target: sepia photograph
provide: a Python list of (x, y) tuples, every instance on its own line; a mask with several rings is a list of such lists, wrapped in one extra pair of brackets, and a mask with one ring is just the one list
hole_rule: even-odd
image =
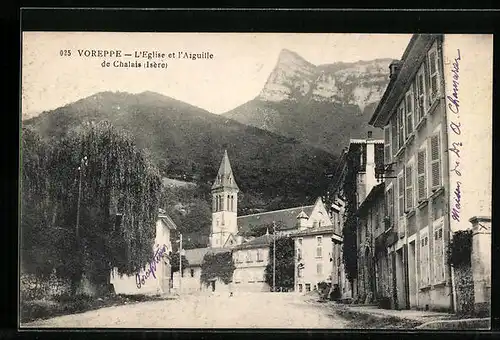
[(491, 322), (491, 274), (493, 35), (477, 34), (260, 33), (204, 33), (28, 31), (22, 33), (20, 164), (19, 290), (19, 324), (21, 329), (67, 328), (224, 329), (307, 329), (488, 330)]

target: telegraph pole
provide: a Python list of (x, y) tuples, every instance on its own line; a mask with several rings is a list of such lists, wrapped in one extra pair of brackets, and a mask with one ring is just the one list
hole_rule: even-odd
[(276, 226), (274, 220), (273, 223), (273, 292), (277, 291), (276, 290), (276, 248)]
[[(75, 241), (78, 263), (79, 268), (76, 270), (81, 270), (82, 266), (83, 266), (82, 262), (82, 253), (80, 245), (79, 223), (80, 219), (80, 209), (82, 189), (82, 184), (83, 168), (88, 165), (87, 158), (85, 155), (80, 162), (80, 166), (78, 167), (79, 175), (78, 197), (77, 204), (77, 213), (75, 229)], [(72, 292), (74, 293), (77, 289), (74, 281), (72, 284)]]
[(179, 294), (181, 293), (181, 289), (182, 275), (182, 234), (180, 234), (180, 239), (179, 256)]
[(81, 197), (82, 187), (82, 183), (83, 167), (87, 165), (87, 158), (85, 155), (85, 157), (81, 159), (81, 162), (79, 168), (78, 166), (79, 176), (79, 183), (78, 194), (77, 209), (76, 228), (75, 232), (76, 236), (77, 247), (79, 248), (79, 230), (80, 210)]

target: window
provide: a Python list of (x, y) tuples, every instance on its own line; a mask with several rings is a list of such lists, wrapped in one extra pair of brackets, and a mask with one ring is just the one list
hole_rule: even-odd
[(194, 269), (190, 269), (190, 273), (191, 277), (194, 277)]
[(227, 209), (229, 212), (230, 208), (230, 195), (227, 195)]
[(391, 125), (389, 124), (384, 127), (384, 160), (385, 164), (387, 164), (391, 163), (392, 156), (391, 155), (391, 134), (390, 136), (391, 130)]
[(298, 287), (299, 292), (302, 292), (303, 290), (303, 285), (301, 284), (299, 284)]
[(423, 200), (427, 198), (427, 191), (426, 168), (426, 149), (424, 148), (419, 150), (417, 156), (417, 192), (418, 190), (417, 196), (419, 201)]
[(246, 252), (246, 262), (252, 262), (251, 250), (250, 252), (250, 250)]
[(424, 287), (430, 284), (430, 278), (429, 269), (430, 265), (429, 260), (429, 240), (427, 232), (420, 234), (420, 287)]
[(262, 251), (263, 250), (259, 249), (257, 251), (257, 262), (262, 262), (263, 260), (262, 255)]
[(431, 147), (430, 153), (431, 155), (430, 159), (431, 171), (431, 187), (433, 190), (439, 188), (441, 185), (441, 157), (440, 142), (440, 138), (439, 133), (431, 136), (431, 143), (430, 141)]
[(438, 98), (440, 90), (439, 87), (440, 83), (439, 72), (439, 62), (438, 64), (439, 57), (437, 49), (437, 45), (436, 44), (429, 50), (428, 54), (429, 76), (429, 83), (428, 96), (431, 105)]
[(322, 258), (322, 236), (317, 236), (316, 238), (317, 242), (316, 253), (316, 257), (320, 258), (321, 256)]
[(406, 176), (406, 195), (405, 199), (406, 205), (406, 211), (410, 211), (414, 207), (414, 203), (413, 182), (413, 165), (414, 164), (410, 163), (406, 166), (405, 178)]
[(398, 131), (399, 131), (397, 123), (398, 123), (397, 116), (397, 114), (394, 114), (391, 120), (391, 141), (392, 147), (391, 145), (392, 151), (391, 156), (393, 157), (396, 155), (399, 148), (398, 143)]
[(410, 88), (405, 97), (406, 99), (405, 104), (406, 102), (406, 136), (409, 137), (413, 131), (413, 123), (414, 125), (413, 117), (414, 112), (413, 91), (413, 86), (410, 86)]
[(386, 192), (386, 200), (387, 200), (386, 204), (387, 210), (387, 214), (390, 220), (391, 226), (395, 216), (394, 211), (394, 192), (392, 186), (388, 188), (388, 189)]
[(299, 278), (303, 276), (303, 266), (299, 266), (298, 268), (297, 275)]
[(416, 101), (417, 105), (416, 109), (416, 113), (417, 120), (415, 121), (416, 125), (425, 116), (426, 104), (426, 100), (425, 95), (426, 91), (425, 80), (425, 69), (423, 64), (417, 74), (416, 81)]
[(302, 258), (302, 253), (301, 248), (297, 248), (297, 259), (299, 262)]
[(305, 288), (306, 292), (310, 292), (311, 291), (311, 287), (310, 283), (306, 283), (305, 286)]
[(323, 273), (323, 267), (322, 263), (317, 263), (317, 275), (322, 275)]
[(298, 238), (298, 243), (301, 247), (302, 243), (302, 238)]
[(231, 195), (231, 211), (234, 211), (234, 197), (235, 196)]
[(436, 228), (434, 228), (434, 262), (433, 260), (434, 268), (434, 283), (439, 283), (445, 280), (445, 269), (444, 262), (445, 258), (444, 253), (444, 244), (443, 231), (443, 227), (444, 226), (440, 225)]
[(398, 112), (398, 130), (399, 128), (398, 135), (399, 143), (398, 145), (400, 150), (403, 146), (405, 141), (405, 103), (403, 100), (399, 107)]

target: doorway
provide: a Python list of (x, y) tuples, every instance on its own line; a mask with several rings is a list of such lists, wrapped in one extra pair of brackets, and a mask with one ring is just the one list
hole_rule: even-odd
[(409, 301), (410, 307), (417, 307), (417, 301), (416, 268), (416, 249), (415, 240), (409, 243), (408, 266), (408, 272), (409, 294)]
[(397, 286), (396, 284), (397, 290), (397, 300), (399, 309), (407, 309), (408, 307), (407, 294), (407, 290), (405, 264), (405, 254), (404, 247), (403, 247), (396, 251), (396, 274)]
[(396, 256), (396, 252), (392, 251), (390, 254), (391, 259), (392, 275), (392, 289), (393, 301), (394, 309), (399, 309), (398, 299), (397, 286), (397, 275)]

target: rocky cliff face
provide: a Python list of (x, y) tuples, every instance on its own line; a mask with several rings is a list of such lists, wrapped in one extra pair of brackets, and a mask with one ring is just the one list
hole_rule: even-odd
[(375, 138), (381, 137), (381, 133), (375, 129), (368, 127), (367, 123), (377, 103), (380, 99), (389, 81), (389, 65), (392, 59), (381, 59), (348, 63), (338, 63), (316, 66), (310, 63), (294, 52), (284, 49), (280, 54), (278, 61), (262, 90), (256, 98), (224, 114), (225, 115), (240, 122), (304, 141), (333, 153), (338, 153), (350, 138), (361, 138), (365, 136), (368, 129), (373, 130)]
[(265, 101), (277, 102), (286, 101), (298, 102), (304, 99), (322, 102), (340, 103), (346, 105), (357, 105), (362, 111), (369, 104), (379, 101), (388, 82), (388, 69), (391, 59), (381, 59), (369, 61), (361, 61), (354, 63), (339, 63), (316, 66), (308, 62), (297, 54), (288, 50), (282, 50), (278, 62), (257, 99)]

